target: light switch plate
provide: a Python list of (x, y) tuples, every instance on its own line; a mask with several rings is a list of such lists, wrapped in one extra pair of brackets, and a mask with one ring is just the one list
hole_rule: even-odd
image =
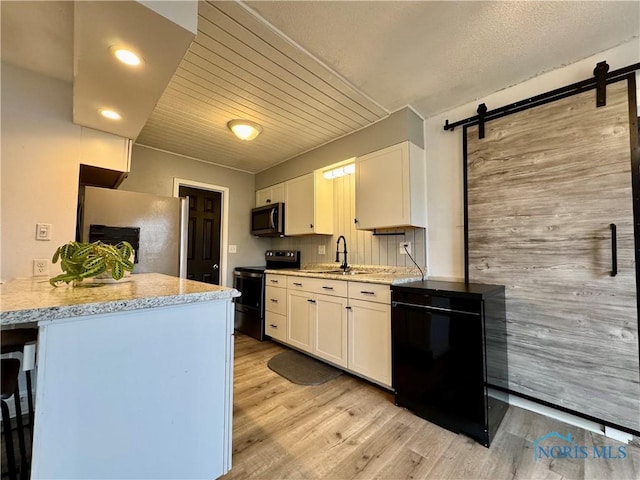
[(324, 245), (319, 245), (318, 248), (318, 255), (325, 255), (326, 253), (326, 246)]
[(228, 252), (231, 253), (237, 253), (237, 245), (231, 245), (231, 243), (228, 247)]
[(44, 223), (37, 223), (36, 226), (36, 240), (45, 241), (51, 241), (51, 233), (52, 225)]

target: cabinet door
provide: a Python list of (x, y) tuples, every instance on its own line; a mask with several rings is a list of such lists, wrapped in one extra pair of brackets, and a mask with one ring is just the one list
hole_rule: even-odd
[(271, 187), (266, 187), (268, 188), (261, 189), (256, 191), (256, 207), (264, 206), (270, 204), (271, 202)]
[(313, 295), (305, 292), (289, 291), (287, 297), (287, 343), (300, 349), (309, 352), (313, 352), (313, 315), (315, 311), (315, 300)]
[(356, 158), (356, 209), (357, 229), (370, 229), (406, 225), (410, 224), (409, 177), (408, 141)]
[(286, 342), (287, 338), (287, 316), (269, 311), (265, 311), (265, 333), (274, 339)]
[(315, 323), (314, 348), (314, 352), (317, 356), (332, 362), (343, 367), (347, 367), (347, 320), (346, 316), (347, 299), (343, 297), (339, 297), (324, 295), (315, 295), (316, 305), (314, 323)]
[(349, 300), (348, 329), (348, 368), (353, 371), (387, 386), (391, 386), (391, 336), (390, 305), (358, 300)]
[(286, 235), (292, 235), (309, 234), (314, 232), (314, 175), (312, 173), (307, 175), (290, 180), (285, 183), (285, 231)]
[(285, 288), (281, 288), (268, 285), (266, 285), (264, 300), (265, 304), (265, 310), (268, 311), (279, 314), (284, 315), (286, 314), (286, 296), (287, 292)]
[(274, 185), (256, 191), (256, 207), (263, 206), (275, 203), (280, 203), (285, 201), (284, 190), (284, 182), (279, 184)]
[(285, 202), (284, 183), (280, 183), (280, 184), (273, 185), (271, 188), (271, 198), (270, 196), (271, 202), (269, 203), (278, 203)]

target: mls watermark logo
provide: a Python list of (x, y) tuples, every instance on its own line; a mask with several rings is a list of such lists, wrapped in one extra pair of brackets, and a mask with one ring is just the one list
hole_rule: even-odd
[(574, 442), (569, 432), (565, 437), (556, 432), (551, 432), (540, 437), (533, 442), (534, 450), (534, 461), (541, 459), (622, 459), (627, 458), (626, 446), (615, 446), (609, 445), (597, 446), (593, 445), (589, 446), (584, 445), (580, 445)]

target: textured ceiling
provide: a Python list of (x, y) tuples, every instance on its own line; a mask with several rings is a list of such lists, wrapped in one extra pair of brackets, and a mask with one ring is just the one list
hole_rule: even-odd
[[(257, 172), (365, 126), (408, 104), (426, 118), (639, 37), (640, 29), (640, 2), (595, 2), (541, 1), (449, 2), (272, 1), (239, 3), (200, 1), (199, 6), (198, 35), (136, 142), (246, 171)], [(2, 2), (2, 60), (69, 82), (73, 77), (73, 10), (71, 2)], [(264, 125), (264, 133), (252, 142), (240, 142), (226, 128), (227, 121), (235, 118), (250, 119)]]
[(409, 104), (426, 118), (520, 82), (542, 73), (576, 61), (617, 45), (638, 35), (640, 30), (640, 2), (505, 1), (437, 2), (428, 1), (408, 2), (246, 2), (249, 6), (265, 19), (389, 110), (393, 111)]

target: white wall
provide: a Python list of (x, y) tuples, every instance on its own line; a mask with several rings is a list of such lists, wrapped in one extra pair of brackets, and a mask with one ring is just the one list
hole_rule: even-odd
[[(75, 238), (76, 212), (81, 128), (72, 123), (72, 87), (70, 83), (43, 76), (2, 63), (1, 106), (1, 268), (0, 279), (5, 280), (32, 275), (32, 259), (37, 258), (50, 259), (58, 245), (63, 244)], [(36, 224), (40, 222), (52, 224), (52, 241), (35, 241)]]
[(632, 41), (575, 63), (544, 74), (527, 81), (428, 119), (425, 122), (425, 141), (427, 161), (428, 223), (427, 235), (428, 267), (430, 277), (460, 279), (464, 278), (464, 232), (462, 150), (462, 128), (445, 132), (442, 128), (447, 118), (451, 123), (475, 115), (478, 104), (485, 103), (490, 110), (592, 77), (596, 62), (607, 61), (611, 71), (640, 62), (640, 44), (636, 38)]

